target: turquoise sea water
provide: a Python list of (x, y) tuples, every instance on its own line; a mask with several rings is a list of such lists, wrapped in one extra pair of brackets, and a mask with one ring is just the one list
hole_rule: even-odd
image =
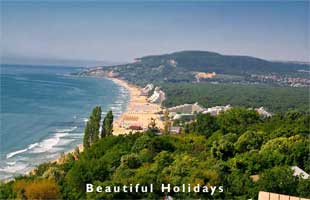
[(94, 106), (99, 105), (103, 108), (103, 115), (111, 108), (116, 117), (120, 115), (122, 111), (126, 109), (129, 98), (128, 91), (124, 88), (105, 78), (81, 77), (69, 76), (69, 73), (77, 71), (82, 69), (71, 67), (47, 66), (1, 65), (1, 93), (0, 134), (0, 180), (10, 178), (16, 175), (25, 173), (40, 163), (57, 158), (63, 152), (67, 152), (82, 143), (83, 131), (88, 116)]

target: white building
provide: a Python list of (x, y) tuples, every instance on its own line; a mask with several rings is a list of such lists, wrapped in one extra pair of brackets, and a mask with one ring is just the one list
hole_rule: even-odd
[(161, 91), (159, 87), (156, 87), (154, 91), (154, 92), (151, 97), (148, 98), (148, 101), (152, 103), (156, 103), (161, 104), (165, 99), (165, 94), (162, 90)]
[(154, 89), (154, 85), (152, 84), (147, 84), (145, 87), (140, 90), (140, 95), (143, 96), (148, 96), (148, 93)]
[(202, 107), (196, 102), (197, 103), (191, 104), (186, 104), (180, 105), (173, 107), (172, 107), (167, 110), (171, 113), (183, 113), (190, 114), (203, 112), (206, 109)]
[(224, 106), (217, 106), (209, 108), (207, 108), (204, 112), (203, 110), (203, 114), (209, 114), (213, 116), (215, 116), (221, 113), (221, 112), (225, 112), (233, 107), (229, 106), (231, 105), (228, 105)]
[(304, 179), (308, 179), (310, 175), (301, 169), (297, 166), (292, 166), (291, 168), (293, 171), (294, 172), (293, 175), (296, 176), (300, 177)]
[(264, 117), (271, 117), (272, 115), (272, 114), (265, 110), (264, 107), (262, 107), (254, 109), (258, 112), (258, 114)]

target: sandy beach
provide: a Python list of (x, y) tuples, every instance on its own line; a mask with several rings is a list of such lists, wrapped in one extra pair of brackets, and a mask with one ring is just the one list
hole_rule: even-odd
[(115, 78), (111, 78), (114, 82), (124, 87), (129, 91), (130, 95), (130, 100), (126, 111), (122, 113), (122, 115), (115, 121), (113, 125), (113, 135), (128, 134), (130, 131), (135, 132), (135, 131), (128, 128), (131, 126), (138, 126), (146, 130), (152, 118), (156, 120), (156, 125), (160, 128), (164, 127), (159, 118), (160, 117), (157, 113), (162, 110), (160, 104), (149, 103), (147, 100), (147, 96), (141, 96), (140, 93), (141, 88), (134, 85), (129, 84), (125, 81), (120, 79)]
[[(152, 118), (156, 120), (156, 124), (158, 128), (163, 129), (163, 124), (160, 118), (160, 114), (155, 114), (162, 110), (160, 104), (149, 103), (147, 100), (147, 96), (141, 96), (140, 93), (141, 88), (134, 85), (130, 84), (125, 81), (121, 79), (115, 78), (108, 78), (113, 81), (117, 84), (121, 86), (126, 88), (129, 92), (130, 98), (126, 111), (122, 113), (120, 117), (115, 120), (113, 124), (113, 135), (127, 134), (130, 132), (144, 131), (142, 130), (132, 130), (128, 128), (131, 126), (139, 126), (145, 130), (148, 126)], [(59, 156), (59, 157), (51, 161), (52, 162), (63, 163), (64, 157)], [(78, 147), (80, 152), (84, 151), (83, 150), (83, 146), (81, 143)], [(73, 150), (67, 152), (64, 156), (75, 151), (75, 149), (71, 149)], [(30, 173), (33, 173), (33, 169)]]

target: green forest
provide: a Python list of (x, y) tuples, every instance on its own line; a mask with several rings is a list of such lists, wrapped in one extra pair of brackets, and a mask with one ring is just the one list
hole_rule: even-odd
[[(109, 133), (113, 119), (113, 113), (108, 114), (103, 120), (104, 135), (99, 136), (98, 123), (98, 107), (96, 107), (90, 116), (89, 127), (85, 129), (85, 142), (91, 141), (82, 153), (77, 149), (73, 152), (63, 156), (61, 162), (40, 164), (32, 175), (18, 177), (14, 180), (0, 185), (0, 199), (8, 199), (12, 198), (25, 199), (136, 199), (144, 198), (150, 199), (161, 199), (167, 194), (161, 193), (159, 186), (163, 183), (169, 183), (173, 185), (189, 184), (193, 185), (197, 184), (211, 186), (224, 186), (224, 192), (207, 193), (170, 193), (169, 195), (177, 199), (199, 198), (206, 199), (257, 199), (258, 191), (265, 191), (310, 198), (310, 180), (294, 176), (290, 166), (297, 166), (309, 173), (310, 169), (309, 150), (309, 131), (310, 118), (309, 114), (292, 111), (275, 115), (269, 118), (261, 118), (255, 111), (240, 107), (234, 108), (215, 117), (207, 114), (199, 114), (196, 120), (186, 125), (181, 134), (174, 135), (167, 132), (161, 135), (155, 135), (156, 121), (151, 125), (148, 131), (134, 134), (115, 136)], [(85, 183), (104, 186), (139, 184), (144, 185), (154, 183), (154, 193), (85, 193)], [(96, 136), (92, 138), (94, 132)]]
[(192, 71), (197, 71), (210, 72), (214, 71), (217, 73), (231, 74), (238, 75), (248, 73), (289, 73), (297, 71), (299, 69), (308, 69), (309, 66), (306, 64), (302, 64), (279, 62), (270, 61), (254, 57), (248, 56), (226, 55), (220, 54), (215, 52), (205, 51), (185, 51), (187, 50), (167, 54), (146, 56), (139, 58), (141, 63), (147, 67), (152, 67), (161, 65), (169, 63), (170, 60), (175, 60), (175, 64), (177, 68), (181, 68), (186, 69)]
[[(75, 74), (80, 75), (90, 75), (92, 71), (113, 71), (119, 77), (123, 78), (129, 82), (140, 86), (144, 86), (148, 83), (191, 83), (197, 81), (195, 77), (196, 72), (215, 72), (218, 76), (209, 81), (218, 81), (228, 83), (234, 82), (239, 83), (265, 83), (258, 79), (249, 78), (251, 74), (270, 75), (277, 75), (285, 77), (301, 77), (308, 78), (308, 74), (303, 73), (297, 70), (309, 70), (309, 64), (278, 62), (270, 61), (248, 56), (241, 56), (223, 55), (215, 52), (203, 51), (181, 51), (169, 54), (155, 55), (141, 57), (136, 59), (135, 62), (125, 64), (110, 66), (104, 66), (81, 72)], [(276, 82), (272, 82), (271, 84), (280, 84)]]
[(161, 84), (161, 86), (165, 92), (167, 97), (163, 104), (167, 107), (170, 107), (186, 103), (193, 103), (197, 102), (204, 107), (209, 107), (221, 105), (242, 106), (250, 108), (257, 108), (262, 106), (270, 112), (279, 112), (283, 113), (289, 110), (305, 111), (309, 112), (309, 88), (278, 87), (266, 85), (251, 85), (229, 84), (220, 84), (201, 83), (197, 84)]

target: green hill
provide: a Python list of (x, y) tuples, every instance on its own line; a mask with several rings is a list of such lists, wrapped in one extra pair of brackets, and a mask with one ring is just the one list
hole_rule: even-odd
[(147, 56), (139, 58), (137, 58), (135, 62), (121, 65), (99, 67), (82, 73), (82, 75), (88, 75), (92, 72), (105, 71), (113, 71), (119, 76), (133, 83), (140, 85), (150, 82), (169, 82), (173, 83), (178, 82), (196, 82), (197, 80), (195, 76), (197, 72), (214, 72), (219, 75), (216, 78), (223, 82), (234, 82), (245, 83), (258, 81), (253, 79), (252, 81), (251, 74), (259, 74), (268, 75), (272, 74), (285, 75), (292, 75), (300, 77), (304, 77), (305, 75), (297, 70), (307, 70), (310, 65), (305, 64), (277, 62), (273, 62), (249, 56), (238, 56), (224, 55), (217, 53), (205, 51), (182, 51), (169, 54)]
[(208, 72), (213, 71), (217, 73), (232, 74), (259, 73), (264, 73), (279, 72), (277, 73), (293, 72), (300, 69), (307, 69), (307, 65), (303, 64), (273, 62), (253, 57), (247, 56), (240, 56), (224, 55), (217, 53), (205, 51), (182, 51), (169, 54), (150, 56), (140, 58), (142, 64), (149, 67), (161, 65), (169, 65), (169, 61), (172, 60), (176, 61), (176, 67), (180, 67), (192, 71), (197, 71)]
[[(0, 199), (163, 199), (166, 193), (176, 199), (257, 199), (258, 191), (265, 191), (308, 198), (310, 197), (310, 180), (294, 176), (290, 166), (297, 166), (309, 173), (309, 115), (303, 113), (291, 112), (281, 115), (275, 115), (270, 118), (261, 119), (255, 111), (244, 108), (234, 108), (215, 117), (203, 114), (198, 116), (197, 120), (187, 125), (182, 134), (166, 134), (157, 136), (151, 130), (141, 133), (100, 138), (82, 152), (76, 151), (63, 157), (61, 163), (48, 163), (38, 166), (34, 174), (17, 178), (5, 184), (0, 184)], [(108, 187), (139, 184), (144, 185), (154, 184), (154, 192), (105, 192), (98, 192), (86, 193), (86, 184), (92, 184), (96, 186)], [(161, 184), (175, 186), (190, 185), (192, 190), (197, 184), (201, 191), (205, 185), (210, 189), (206, 192), (186, 192), (162, 191)], [(211, 187), (219, 188), (223, 186), (223, 193), (218, 189), (211, 191)]]
[(193, 84), (186, 83), (182, 84), (167, 84), (162, 84), (161, 87), (166, 93), (166, 99), (163, 103), (165, 107), (170, 107), (186, 103), (193, 103), (197, 102), (204, 107), (211, 107), (219, 105), (225, 105), (229, 104), (233, 106), (242, 106), (246, 107), (257, 108), (262, 106), (268, 110), (268, 111), (277, 113), (279, 112), (283, 113), (289, 110), (296, 110), (310, 112), (309, 101), (309, 88), (277, 87), (262, 85), (251, 85), (229, 84), (211, 84), (207, 83)]

